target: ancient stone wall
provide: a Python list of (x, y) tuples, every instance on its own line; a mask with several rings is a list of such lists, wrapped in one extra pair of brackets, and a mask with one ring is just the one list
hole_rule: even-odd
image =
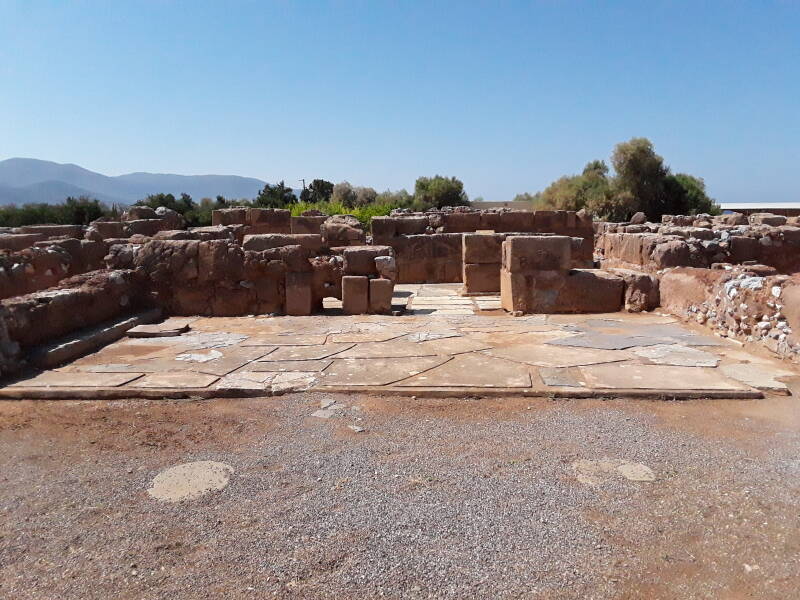
[(596, 251), (604, 266), (634, 266), (650, 271), (679, 266), (709, 268), (716, 263), (742, 264), (757, 263), (774, 267), (781, 273), (789, 274), (800, 271), (800, 228), (793, 219), (775, 215), (753, 214), (748, 220), (741, 215), (727, 215), (712, 217), (664, 216), (665, 223), (659, 224), (650, 223), (630, 224), (597, 223)]
[[(569, 211), (482, 211), (461, 207), (454, 209), (421, 213), (405, 213), (399, 212), (387, 217), (374, 217), (371, 222), (373, 243), (387, 245), (394, 248), (398, 266), (398, 282), (403, 283), (451, 283), (463, 281), (464, 266), (462, 234), (480, 231), (505, 234), (512, 233), (547, 233), (581, 238), (587, 241), (576, 253), (575, 261), (583, 261), (584, 266), (591, 266), (594, 232), (590, 216)], [(484, 271), (488, 273), (489, 268), (471, 267), (472, 272)], [(467, 263), (474, 265), (487, 263)]]
[(774, 269), (761, 266), (752, 267), (739, 266), (717, 269), (681, 268), (671, 269), (660, 277), (661, 310), (708, 327), (720, 336), (738, 340), (743, 343), (760, 345), (782, 357), (797, 361), (800, 354), (800, 342), (793, 333), (800, 328), (800, 275), (776, 274)]
[[(129, 269), (137, 274), (151, 303), (174, 315), (238, 316), (252, 314), (284, 313), (294, 315), (307, 315), (322, 309), (322, 300), (327, 297), (342, 299), (342, 277), (357, 276), (366, 279), (386, 278), (379, 268), (377, 258), (392, 258), (392, 248), (375, 246), (355, 246), (330, 249), (318, 246), (318, 235), (260, 234), (245, 237), (244, 246), (230, 240), (152, 240), (140, 245), (124, 244), (112, 246), (107, 261), (109, 267)], [(311, 237), (314, 244), (305, 243)]]

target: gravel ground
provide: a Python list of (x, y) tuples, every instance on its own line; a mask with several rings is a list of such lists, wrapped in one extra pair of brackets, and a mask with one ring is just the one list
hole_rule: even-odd
[[(404, 399), (296, 394), (276, 398), (185, 402), (0, 402), (0, 597), (20, 599), (161, 598), (784, 598), (795, 597), (800, 583), (800, 414), (795, 398), (781, 397), (758, 401), (699, 401), (668, 403), (617, 400), (555, 401), (532, 399)], [(145, 492), (154, 477), (169, 466), (196, 460), (220, 461), (235, 470), (227, 488), (181, 504), (156, 501)], [(630, 481), (615, 471), (594, 473), (591, 483), (580, 477), (575, 462), (617, 459), (647, 465), (656, 475), (655, 481)], [(342, 404), (328, 420), (309, 415), (331, 400)]]

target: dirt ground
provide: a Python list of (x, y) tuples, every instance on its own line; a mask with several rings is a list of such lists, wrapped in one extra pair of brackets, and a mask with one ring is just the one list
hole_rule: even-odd
[[(800, 410), (795, 396), (759, 400), (662, 402), (625, 400), (459, 399), (409, 399), (301, 393), (266, 399), (182, 401), (8, 401), (0, 405), (0, 597), (20, 599), (297, 598), (793, 598), (800, 587)], [(235, 470), (226, 489), (178, 503), (160, 502), (145, 492), (156, 475), (168, 467), (198, 459), (223, 462)], [(601, 465), (626, 462), (651, 470), (655, 480), (632, 480)], [(326, 419), (311, 414), (333, 401)]]

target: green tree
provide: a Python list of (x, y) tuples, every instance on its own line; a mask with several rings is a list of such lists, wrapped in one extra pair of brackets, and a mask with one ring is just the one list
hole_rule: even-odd
[(274, 185), (268, 184), (259, 192), (253, 203), (254, 207), (267, 208), (284, 208), (288, 205), (296, 203), (297, 199), (291, 188), (287, 187), (282, 179), (279, 183)]
[(163, 206), (184, 215), (196, 209), (196, 205), (191, 196), (185, 193), (181, 193), (179, 198), (176, 199), (174, 195), (170, 193), (160, 193), (149, 195), (145, 198), (136, 202), (135, 205), (142, 206), (146, 206), (155, 209)]
[(355, 207), (362, 207), (374, 204), (378, 196), (377, 191), (370, 187), (358, 187), (355, 191), (356, 195), (355, 202)]
[(329, 202), (334, 190), (334, 184), (328, 181), (321, 179), (314, 179), (308, 187), (303, 189), (300, 195), (300, 201), (312, 203), (321, 202)]
[(350, 183), (346, 181), (339, 182), (333, 186), (330, 202), (334, 203), (338, 203), (348, 208), (353, 208), (356, 203), (356, 191)]
[(704, 179), (683, 173), (667, 176), (666, 186), (669, 203), (668, 207), (671, 214), (720, 214), (721, 211), (715, 200), (707, 195)]
[(646, 138), (632, 138), (631, 140), (617, 144), (612, 155), (612, 162), (616, 174), (614, 184), (616, 193), (627, 202), (632, 202), (634, 211), (643, 211), (649, 219), (654, 221), (660, 219), (661, 215), (668, 213), (669, 200), (666, 181), (669, 171), (662, 157), (655, 152), (652, 142)]
[(469, 205), (469, 199), (463, 188), (463, 183), (455, 177), (446, 177), (437, 175), (433, 177), (421, 177), (416, 180), (414, 196), (415, 205), (426, 208), (441, 208), (445, 206), (458, 206)]
[(81, 196), (77, 198), (71, 197), (66, 198), (65, 203), (57, 208), (59, 214), (57, 218), (61, 224), (74, 224), (87, 225), (91, 222), (108, 214), (108, 209), (97, 200), (86, 196)]

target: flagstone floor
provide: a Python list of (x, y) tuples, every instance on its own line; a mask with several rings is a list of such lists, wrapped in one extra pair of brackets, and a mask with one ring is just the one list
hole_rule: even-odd
[(140, 338), (128, 337), (61, 367), (13, 382), (4, 389), (21, 397), (39, 390), (62, 390), (66, 396), (75, 391), (129, 393), (132, 398), (147, 391), (181, 391), (215, 395), (266, 395), (301, 389), (389, 391), (411, 395), (444, 390), (454, 394), (502, 393), (622, 395), (632, 393), (680, 397), (691, 393), (719, 397), (759, 397), (763, 392), (788, 393), (785, 381), (800, 374), (792, 365), (744, 351), (738, 344), (680, 324), (672, 317), (654, 314), (536, 315), (513, 318), (499, 310), (498, 297), (458, 297), (458, 285), (397, 285), (395, 302), (407, 304), (408, 314), (399, 317), (370, 315), (349, 316), (329, 314), (306, 317), (169, 318), (160, 326), (166, 331), (188, 326), (188, 331), (176, 336)]

